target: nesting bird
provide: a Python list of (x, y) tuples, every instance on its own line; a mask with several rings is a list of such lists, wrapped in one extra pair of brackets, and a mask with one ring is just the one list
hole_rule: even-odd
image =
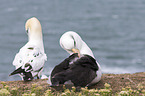
[(39, 79), (41, 72), (42, 72), (45, 61), (47, 61), (47, 57), (44, 51), (43, 38), (42, 34), (42, 30), (41, 25), (38, 19), (34, 17), (31, 18), (26, 21), (25, 27), (28, 37), (28, 41), (19, 51), (16, 55), (14, 59), (13, 64), (16, 68), (17, 69), (13, 71), (10, 75), (10, 76), (15, 74), (19, 74), (21, 76), (22, 80), (26, 81), (30, 81), (31, 80), (35, 77), (37, 77), (37, 79)]
[(76, 32), (70, 31), (63, 34), (60, 39), (60, 44), (63, 49), (67, 51), (67, 52), (71, 55), (62, 62), (54, 68), (51, 74), (51, 81), (52, 85), (50, 86), (56, 86), (60, 84), (63, 84), (69, 81), (75, 85), (73, 86), (82, 86), (80, 87), (90, 86), (100, 81), (102, 75), (100, 66), (98, 62), (96, 61), (92, 51), (91, 50), (87, 45)]

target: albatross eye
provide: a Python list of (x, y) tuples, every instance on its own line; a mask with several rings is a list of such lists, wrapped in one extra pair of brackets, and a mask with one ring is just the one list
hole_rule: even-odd
[(29, 28), (26, 29), (27, 35), (29, 32)]
[(26, 31), (28, 35), (28, 28)]

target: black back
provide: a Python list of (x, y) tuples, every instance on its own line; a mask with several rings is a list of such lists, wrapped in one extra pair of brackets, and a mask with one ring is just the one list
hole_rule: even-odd
[(69, 80), (71, 80), (72, 83), (76, 86), (81, 86), (83, 87), (90, 83), (96, 76), (96, 72), (98, 69), (98, 65), (96, 64), (96, 60), (90, 56), (89, 55), (85, 55), (75, 61), (71, 64), (68, 64), (74, 60), (74, 58), (78, 57), (78, 54), (76, 53), (74, 54), (73, 54), (67, 58), (53, 69), (51, 76), (52, 85), (53, 84), (65, 84), (63, 83)]

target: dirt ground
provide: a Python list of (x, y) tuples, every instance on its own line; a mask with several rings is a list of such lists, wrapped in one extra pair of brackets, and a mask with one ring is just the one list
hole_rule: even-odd
[[(112, 91), (113, 93), (121, 91), (122, 88), (129, 86), (133, 89), (137, 89), (137, 85), (140, 84), (142, 84), (144, 87), (145, 89), (145, 72), (140, 72), (142, 73), (126, 74), (103, 74), (102, 79), (99, 83), (95, 85), (90, 87), (91, 88), (96, 88), (101, 89), (99, 88), (104, 88), (104, 84), (107, 83), (111, 85)], [(31, 90), (32, 87), (42, 86), (44, 93), (49, 87), (49, 86), (47, 82), (47, 79), (40, 79), (38, 80), (39, 79), (31, 81), (30, 82), (18, 81), (0, 81), (0, 88), (2, 88), (7, 85), (9, 86), (9, 88), (15, 87), (19, 88), (19, 90), (24, 92), (30, 90)], [(62, 86), (58, 87), (53, 89), (60, 90), (61, 90)]]
[(113, 93), (121, 91), (121, 89), (126, 87), (128, 86), (135, 90), (137, 89), (138, 84), (140, 84), (144, 86), (145, 89), (145, 72), (140, 72), (142, 73), (127, 74), (103, 74), (102, 79), (99, 83), (94, 86), (90, 87), (93, 88), (104, 88), (104, 83), (106, 83), (110, 84), (112, 89)]

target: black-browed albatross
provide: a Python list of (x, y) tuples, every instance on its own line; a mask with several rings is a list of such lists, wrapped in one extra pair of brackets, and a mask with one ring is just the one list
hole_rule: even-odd
[(60, 44), (63, 49), (67, 51), (67, 52), (71, 55), (53, 69), (50, 77), (52, 85), (50, 86), (58, 86), (59, 84), (63, 84), (69, 81), (71, 81), (76, 87), (79, 86), (83, 87), (85, 86), (89, 86), (98, 82), (101, 80), (101, 75), (102, 75), (100, 66), (98, 62), (96, 61), (94, 56), (91, 50), (87, 45), (76, 32), (70, 31), (68, 31), (61, 36), (60, 40)]

